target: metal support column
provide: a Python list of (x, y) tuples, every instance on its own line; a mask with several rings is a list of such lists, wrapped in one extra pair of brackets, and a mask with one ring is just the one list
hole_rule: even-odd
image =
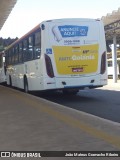
[(113, 38), (112, 51), (112, 56), (113, 70), (113, 82), (116, 83), (117, 83), (117, 77), (118, 79), (117, 74), (117, 58), (116, 45), (117, 45), (116, 42), (116, 35), (114, 35)]

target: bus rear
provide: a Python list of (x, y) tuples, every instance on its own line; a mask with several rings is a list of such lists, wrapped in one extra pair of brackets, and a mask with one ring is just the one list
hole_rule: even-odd
[(57, 20), (49, 21), (44, 23), (44, 30), (46, 30), (45, 35), (46, 33), (45, 40), (46, 44), (44, 48), (45, 52), (45, 59), (47, 75), (46, 79), (47, 83), (46, 88), (47, 89), (53, 88), (48, 85), (50, 78), (54, 84), (55, 89), (61, 89), (64, 91), (76, 92), (80, 89), (89, 88), (93, 88), (100, 87), (107, 84), (106, 58), (106, 45), (105, 40), (104, 27), (101, 21), (97, 20), (87, 19), (65, 19), (63, 20)]

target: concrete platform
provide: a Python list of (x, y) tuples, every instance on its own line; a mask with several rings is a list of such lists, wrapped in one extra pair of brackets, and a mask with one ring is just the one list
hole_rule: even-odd
[(43, 99), (32, 95), (23, 93), (23, 92), (2, 86), (0, 86), (0, 151), (11, 151), (9, 150), (18, 151), (120, 151), (120, 124), (93, 116), (86, 113), (82, 112), (72, 109), (66, 107)]
[(115, 83), (114, 84), (113, 79), (108, 79), (108, 85), (107, 85), (103, 87), (104, 89), (113, 90), (120, 91), (120, 79), (117, 80), (117, 83)]

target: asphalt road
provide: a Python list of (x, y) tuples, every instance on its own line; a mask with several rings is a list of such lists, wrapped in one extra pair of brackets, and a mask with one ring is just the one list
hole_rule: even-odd
[(98, 89), (96, 89), (86, 90), (80, 91), (77, 95), (71, 96), (73, 95), (63, 95), (62, 93), (58, 92), (45, 94), (44, 96), (40, 96), (43, 98), (59, 104), (61, 104), (67, 107), (68, 107), (85, 112), (102, 118), (110, 120), (115, 122), (119, 122), (120, 124), (120, 91), (108, 90), (106, 90), (102, 88)]

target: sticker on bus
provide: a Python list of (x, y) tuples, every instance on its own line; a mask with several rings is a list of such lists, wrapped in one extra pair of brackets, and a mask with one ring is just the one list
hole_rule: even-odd
[(55, 37), (56, 37), (56, 41), (58, 41), (58, 42), (62, 40), (62, 38), (66, 38), (75, 37), (87, 36), (88, 30), (88, 26), (84, 26), (70, 25), (64, 25), (62, 26), (53, 26), (52, 31)]
[(95, 73), (97, 71), (98, 67), (98, 53), (99, 45), (97, 44), (93, 44), (95, 45), (78, 46), (76, 49), (75, 46), (53, 46), (53, 50), (56, 64), (56, 66), (58, 74), (64, 75), (67, 74), (74, 74), (76, 72), (78, 74), (82, 74)]
[(47, 48), (46, 51), (47, 54), (52, 54), (52, 48)]

